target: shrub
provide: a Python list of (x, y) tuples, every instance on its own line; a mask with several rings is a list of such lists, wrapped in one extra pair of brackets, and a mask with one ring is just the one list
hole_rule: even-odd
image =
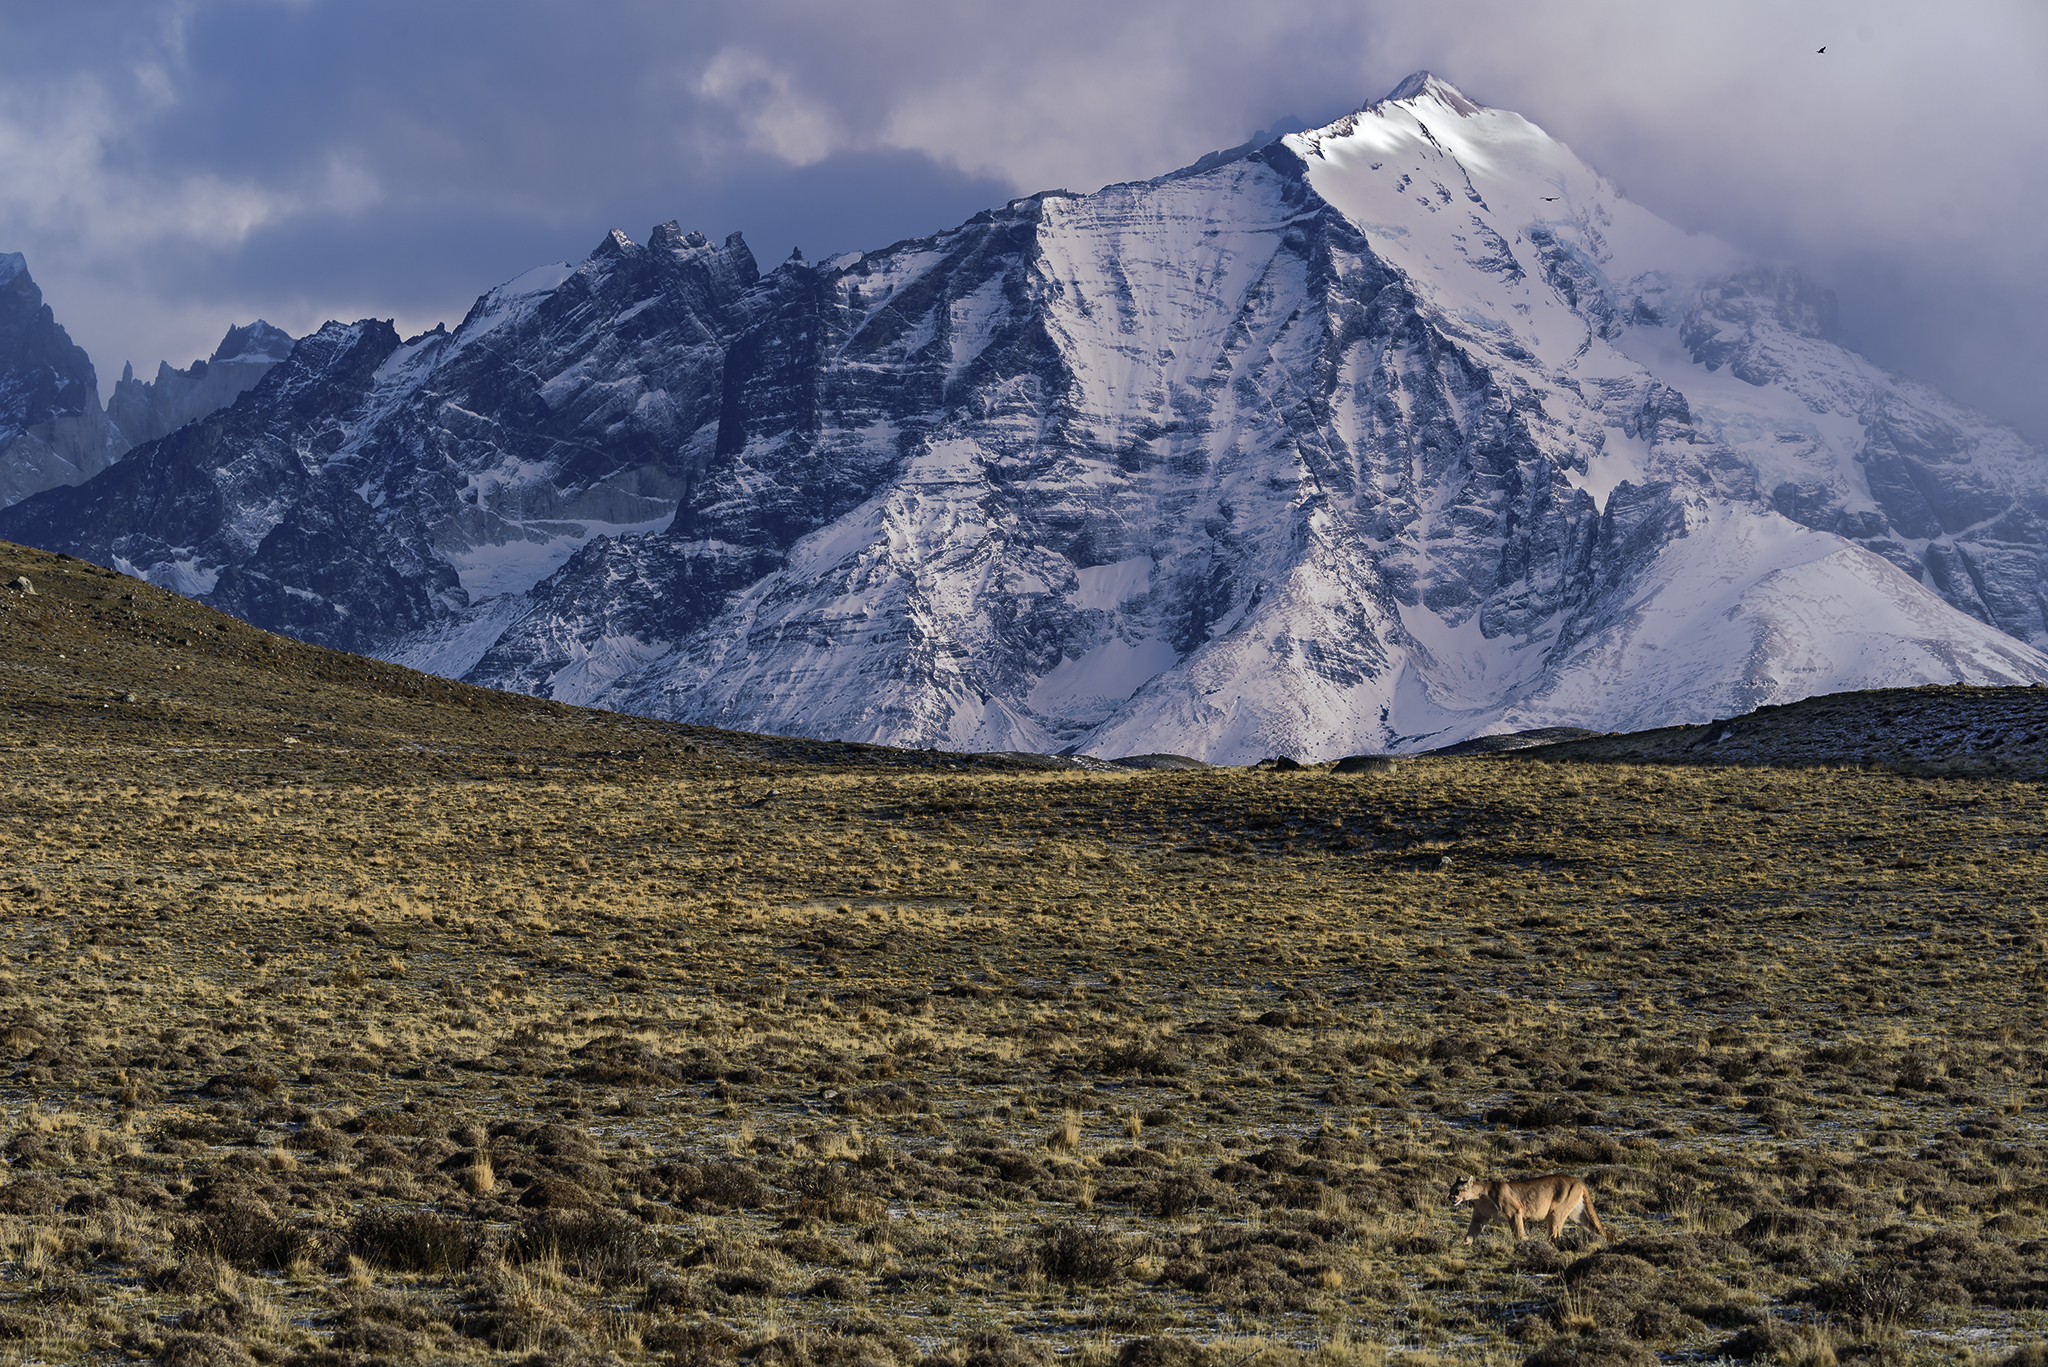
[(29, 1176), (15, 1178), (0, 1187), (0, 1212), (23, 1215), (47, 1214), (66, 1204), (67, 1191), (62, 1184), (49, 1178)]
[(246, 1303), (236, 1297), (220, 1296), (211, 1304), (193, 1307), (180, 1314), (177, 1320), (178, 1327), (185, 1332), (224, 1335), (238, 1331), (248, 1324), (253, 1315)]
[(438, 1273), (466, 1271), (480, 1259), (487, 1242), (483, 1229), (472, 1223), (427, 1211), (389, 1208), (364, 1213), (353, 1222), (348, 1235), (349, 1250), (369, 1263), (396, 1271)]
[(673, 1367), (700, 1367), (734, 1360), (746, 1341), (742, 1336), (716, 1321), (703, 1322), (671, 1322), (658, 1325), (642, 1334), (643, 1345), (652, 1350), (667, 1353)]
[(1607, 1330), (1587, 1335), (1561, 1335), (1552, 1338), (1524, 1359), (1523, 1367), (1654, 1367), (1658, 1360), (1655, 1354), (1640, 1344)]
[(753, 1350), (753, 1362), (762, 1367), (879, 1367), (916, 1357), (916, 1348), (907, 1340), (870, 1326), (857, 1325), (824, 1332), (795, 1332), (779, 1336)]
[(843, 1265), (851, 1259), (848, 1251), (830, 1238), (802, 1230), (796, 1230), (775, 1240), (772, 1247), (783, 1256), (804, 1263), (833, 1266)]
[(1799, 1210), (1775, 1210), (1756, 1213), (1736, 1230), (1732, 1236), (1736, 1241), (1752, 1248), (1776, 1244), (1798, 1244), (1834, 1234), (1842, 1228), (1842, 1222), (1833, 1218)]
[(1118, 1278), (1127, 1262), (1120, 1241), (1107, 1232), (1069, 1223), (1056, 1226), (1039, 1240), (1035, 1252), (1038, 1265), (1045, 1275), (1056, 1280), (1084, 1284), (1103, 1284)]
[(1687, 1338), (1707, 1328), (1702, 1321), (1673, 1305), (1662, 1302), (1652, 1302), (1636, 1313), (1627, 1326), (1629, 1334), (1638, 1340), (1654, 1342), (1665, 1342)]
[(647, 1230), (638, 1220), (618, 1212), (598, 1210), (545, 1211), (524, 1223), (507, 1246), (507, 1259), (516, 1262), (555, 1258), (578, 1277), (610, 1286), (636, 1277), (649, 1253)]
[(730, 1299), (705, 1276), (681, 1277), (663, 1274), (650, 1277), (637, 1307), (643, 1312), (651, 1314), (666, 1311), (725, 1313)]
[(1721, 1355), (1743, 1361), (1766, 1357), (1782, 1361), (1790, 1355), (1797, 1339), (1796, 1332), (1787, 1324), (1774, 1318), (1767, 1318), (1760, 1322), (1747, 1326), (1722, 1344), (1720, 1350)]
[(21, 1341), (42, 1338), (46, 1331), (45, 1325), (36, 1317), (8, 1312), (0, 1312), (0, 1341)]
[(330, 1341), (330, 1347), (336, 1350), (363, 1352), (385, 1358), (408, 1357), (414, 1354), (420, 1345), (420, 1336), (389, 1324), (369, 1322), (355, 1324), (336, 1333)]
[(1905, 1324), (1924, 1318), (1928, 1305), (1928, 1296), (1908, 1273), (1893, 1265), (1859, 1269), (1814, 1287), (1813, 1299), (1819, 1307), (1831, 1313), (1881, 1324)]
[(180, 1223), (173, 1235), (174, 1248), (188, 1257), (213, 1258), (243, 1270), (282, 1269), (315, 1251), (308, 1232), (273, 1216), (267, 1207), (252, 1203), (230, 1203)]
[(662, 1164), (654, 1169), (652, 1175), (663, 1187), (669, 1198), (682, 1208), (693, 1213), (720, 1213), (733, 1209), (756, 1209), (769, 1205), (771, 1198), (767, 1185), (753, 1168), (745, 1164), (718, 1162), (699, 1164), (679, 1162)]
[(1145, 1206), (1162, 1217), (1175, 1217), (1193, 1213), (1205, 1202), (1213, 1199), (1214, 1189), (1211, 1183), (1197, 1175), (1175, 1175), (1163, 1179), (1148, 1188)]
[(961, 1367), (1042, 1367), (1049, 1359), (1049, 1354), (1037, 1343), (999, 1328), (967, 1334), (928, 1361), (931, 1367), (941, 1363), (954, 1363)]
[(210, 1334), (176, 1333), (168, 1337), (155, 1359), (159, 1367), (253, 1367), (253, 1358), (238, 1345), (226, 1339)]
[(1631, 1323), (1658, 1286), (1657, 1271), (1645, 1260), (1629, 1255), (1603, 1251), (1575, 1261), (1563, 1273), (1561, 1279), (1567, 1289), (1558, 1306), (1559, 1323), (1564, 1323), (1568, 1309), (1575, 1309), (1603, 1328), (1620, 1328)]
[(1475, 1061), (1485, 1058), (1491, 1051), (1490, 1047), (1482, 1041), (1472, 1036), (1463, 1034), (1447, 1034), (1438, 1037), (1430, 1043), (1425, 1052), (1426, 1058), (1437, 1062), (1460, 1061)]
[(460, 1317), (456, 1326), (458, 1332), (502, 1351), (523, 1351), (551, 1345), (549, 1341), (571, 1333), (567, 1326), (576, 1316), (576, 1307), (563, 1296), (529, 1284), (515, 1275), (496, 1279), (482, 1303)]
[(715, 1273), (712, 1279), (718, 1290), (732, 1296), (771, 1296), (779, 1290), (779, 1281), (772, 1271), (757, 1269), (745, 1269)]
[(873, 1217), (881, 1211), (878, 1204), (861, 1196), (855, 1171), (848, 1163), (820, 1162), (798, 1169), (784, 1179), (790, 1191), (798, 1197), (797, 1209), (800, 1214), (842, 1221)]
[(594, 1201), (592, 1194), (579, 1184), (554, 1175), (546, 1175), (531, 1183), (520, 1196), (518, 1204), (529, 1209), (556, 1212), (590, 1207)]
[(1097, 1070), (1105, 1074), (1120, 1075), (1126, 1074), (1157, 1077), (1181, 1075), (1187, 1067), (1170, 1048), (1158, 1044), (1139, 1041), (1124, 1041), (1112, 1045), (1103, 1051), (1096, 1062)]
[(1215, 1358), (1214, 1352), (1207, 1346), (1196, 1341), (1174, 1336), (1136, 1338), (1128, 1341), (1119, 1350), (1116, 1361), (1118, 1367), (1207, 1367)]
[(1486, 1112), (1483, 1118), (1490, 1124), (1503, 1124), (1523, 1130), (1558, 1128), (1597, 1123), (1599, 1118), (1582, 1105), (1560, 1097), (1547, 1100), (1533, 1100), (1522, 1106), (1495, 1108)]

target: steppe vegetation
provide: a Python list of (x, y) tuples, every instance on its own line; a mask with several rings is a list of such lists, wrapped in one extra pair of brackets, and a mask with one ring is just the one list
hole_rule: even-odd
[[(740, 736), (581, 713), (280, 642), (93, 567), (0, 547), (0, 583), (28, 573), (39, 594), (0, 601), (0, 1361), (511, 1363), (1179, 1367), (1705, 1362), (2041, 1364), (2048, 1317), (2048, 957), (2040, 774), (1922, 778), (1877, 770), (1423, 758), (1352, 776), (1322, 768), (1101, 771)], [(1564, 1170), (1586, 1176), (1614, 1241), (1464, 1239), (1452, 1181)]]

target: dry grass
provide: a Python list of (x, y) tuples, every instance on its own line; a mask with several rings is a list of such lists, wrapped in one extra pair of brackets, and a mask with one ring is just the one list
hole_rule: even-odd
[[(1225, 770), (1087, 774), (590, 719), (280, 644), (198, 658), (173, 713), (114, 724), (90, 692), (162, 648), (111, 641), (81, 595), (56, 630), (101, 673), (65, 678), (42, 634), (0, 625), (0, 869), (0, 1357), (47, 1361), (909, 1363), (1026, 1367), (1066, 1354), (1091, 1367), (1634, 1363), (1764, 1357), (1790, 1364), (1998, 1361), (2048, 1328), (2048, 1053), (2042, 790), (2005, 779), (1918, 780), (1871, 772), (1426, 760), (1359, 777)], [(1616, 1242), (1462, 1240), (1466, 1217), (1442, 1205), (1453, 1176), (1583, 1172)], [(237, 714), (268, 689), (271, 707), (339, 718), (334, 733), (288, 745)]]

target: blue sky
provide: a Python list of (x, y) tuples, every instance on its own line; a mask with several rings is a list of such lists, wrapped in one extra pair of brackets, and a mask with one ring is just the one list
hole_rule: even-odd
[(458, 319), (478, 292), (545, 260), (579, 259), (614, 225), (637, 237), (669, 217), (715, 236), (742, 230), (765, 267), (798, 246), (814, 257), (937, 230), (1018, 193), (1155, 175), (1288, 116), (1325, 122), (1428, 66), (1481, 101), (1527, 113), (1656, 212), (1767, 257), (1792, 260), (1838, 291), (1851, 344), (2048, 440), (2048, 188), (2038, 132), (2048, 124), (2048, 7), (2028, 0), (1645, 4), (1638, 0), (1263, 1), (1257, 4), (1027, 0), (1023, 3), (533, 3), (520, 0), (157, 0), (149, 4), (0, 0), (0, 251), (22, 250), (48, 299), (110, 385), (127, 359), (144, 371), (207, 353), (230, 323), (260, 316), (300, 333), (329, 317), (391, 316), (407, 331)]

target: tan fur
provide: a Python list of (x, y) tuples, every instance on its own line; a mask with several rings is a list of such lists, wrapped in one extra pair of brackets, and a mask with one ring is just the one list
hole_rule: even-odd
[(1474, 1212), (1467, 1238), (1475, 1243), (1487, 1224), (1496, 1220), (1509, 1224), (1517, 1241), (1528, 1238), (1524, 1220), (1545, 1220), (1553, 1243), (1560, 1239), (1567, 1223), (1575, 1217), (1605, 1241), (1608, 1237), (1594, 1209), (1590, 1191), (1581, 1179), (1564, 1173), (1519, 1181), (1483, 1181), (1474, 1177), (1453, 1185), (1450, 1194), (1450, 1205), (1474, 1204)]

